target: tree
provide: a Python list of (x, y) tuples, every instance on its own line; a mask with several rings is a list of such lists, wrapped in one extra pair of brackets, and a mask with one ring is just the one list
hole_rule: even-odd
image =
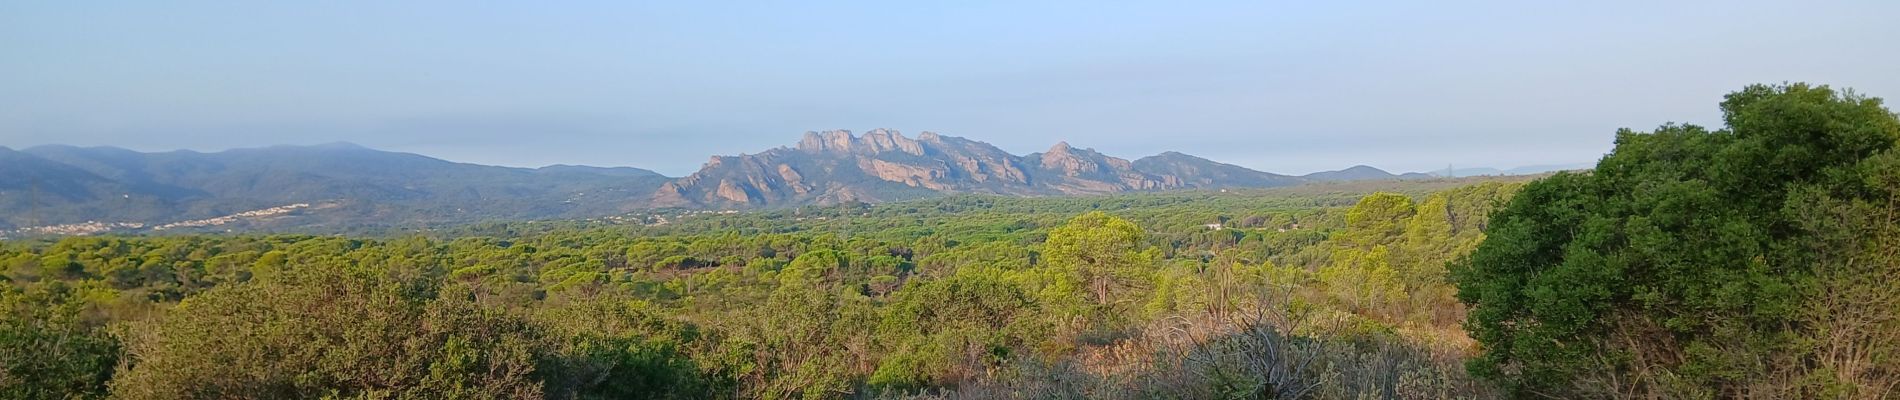
[(1787, 397), (1809, 394), (1815, 397), (1850, 399), (1886, 399), (1900, 394), (1900, 349), (1900, 289), (1900, 246), (1900, 152), (1890, 150), (1862, 164), (1872, 195), (1862, 199), (1843, 198), (1823, 192), (1805, 190), (1790, 202), (1806, 205), (1795, 210), (1801, 229), (1812, 237), (1805, 249), (1816, 256), (1818, 293), (1805, 303), (1800, 322), (1812, 328), (1812, 359), (1790, 359), (1795, 362), (1812, 362), (1815, 368), (1797, 371), (1788, 380), (1803, 382), (1805, 387), (1791, 387)]
[(1403, 195), (1384, 192), (1379, 192), (1363, 197), (1346, 214), (1346, 231), (1338, 238), (1344, 246), (1370, 249), (1376, 246), (1388, 245), (1403, 239), (1408, 222), (1416, 211), (1412, 198)]
[(82, 318), (82, 312), (87, 306), (80, 295), (86, 290), (56, 282), (25, 290), (0, 285), (0, 398), (17, 399), (100, 398), (106, 394), (106, 384), (118, 359), (119, 345), (95, 323), (91, 323)]
[(541, 398), (543, 385), (535, 379), (536, 331), (525, 322), (496, 311), (475, 306), (465, 288), (439, 289), (429, 282), (392, 279), (388, 273), (320, 265), (286, 269), (261, 282), (218, 288), (185, 301), (171, 314), (156, 321), (136, 323), (124, 334), (128, 360), (111, 386), (115, 396), (134, 399), (370, 397), (379, 398)]
[(1387, 247), (1377, 246), (1370, 250), (1354, 248), (1341, 249), (1333, 253), (1332, 263), (1319, 271), (1319, 279), (1326, 285), (1326, 289), (1334, 299), (1344, 304), (1347, 310), (1365, 315), (1387, 318), (1395, 318), (1402, 314), (1403, 301), (1406, 297), (1405, 287), (1391, 261)]
[(1488, 237), (1471, 256), (1452, 265), (1460, 299), (1471, 307), (1467, 328), (1485, 351), (1470, 364), (1474, 373), (1500, 380), (1520, 393), (1560, 396), (1765, 397), (1827, 397), (1794, 380), (1816, 358), (1806, 345), (1816, 333), (1814, 324), (1803, 321), (1803, 308), (1837, 285), (1824, 279), (1833, 267), (1821, 257), (1865, 246), (1866, 236), (1826, 243), (1828, 229), (1802, 229), (1818, 194), (1848, 202), (1872, 200), (1868, 183), (1893, 172), (1868, 167), (1900, 139), (1900, 121), (1877, 100), (1816, 85), (1752, 86), (1728, 96), (1721, 106), (1727, 129), (1712, 131), (1689, 125), (1666, 125), (1650, 133), (1620, 130), (1615, 148), (1590, 174), (1563, 173), (1529, 184), (1492, 218)]
[(836, 275), (851, 262), (844, 252), (826, 249), (802, 253), (778, 274), (778, 281), (761, 307), (747, 311), (731, 328), (735, 335), (727, 340), (735, 348), (749, 350), (751, 359), (740, 377), (744, 396), (759, 398), (831, 398), (851, 393), (850, 378), (866, 374), (871, 367), (868, 342), (875, 322), (868, 298), (837, 283)]
[[(1329, 263), (1319, 270), (1319, 277), (1332, 297), (1354, 312), (1389, 319), (1401, 319), (1407, 311), (1407, 291), (1421, 289), (1420, 285), (1407, 285), (1418, 281), (1414, 276), (1407, 240), (1438, 240), (1428, 236), (1449, 236), (1449, 227), (1435, 229), (1430, 223), (1420, 223), (1414, 220), (1434, 220), (1429, 216), (1414, 219), (1415, 207), (1409, 196), (1380, 192), (1363, 197), (1346, 213), (1346, 228), (1335, 236), (1339, 247), (1332, 252)], [(1432, 202), (1442, 207), (1443, 199)], [(1433, 249), (1419, 249), (1427, 253)]]
[(1013, 350), (1024, 346), (1029, 339), (1044, 336), (1032, 323), (1037, 308), (1031, 297), (996, 274), (968, 273), (906, 287), (895, 294), (895, 301), (883, 311), (876, 333), (888, 355), (868, 378), (868, 384), (897, 389), (915, 389), (930, 384), (951, 384), (976, 378), (1006, 360)]
[(548, 398), (565, 399), (681, 399), (709, 397), (731, 383), (714, 379), (700, 371), (700, 365), (685, 354), (692, 348), (713, 342), (695, 326), (672, 320), (660, 315), (644, 303), (613, 295), (585, 298), (566, 296), (553, 299), (535, 317), (545, 329), (550, 354), (542, 358), (537, 369)]
[(1043, 246), (1043, 256), (1047, 263), (1058, 268), (1066, 268), (1080, 282), (1087, 285), (1096, 305), (1107, 305), (1114, 290), (1135, 283), (1147, 271), (1147, 259), (1137, 250), (1142, 238), (1140, 228), (1128, 221), (1095, 211), (1074, 218), (1064, 225), (1052, 230)]

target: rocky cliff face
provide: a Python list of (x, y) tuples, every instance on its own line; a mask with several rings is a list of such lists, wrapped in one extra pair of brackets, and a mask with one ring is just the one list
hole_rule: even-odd
[(1042, 177), (1041, 182), (1047, 188), (1063, 194), (1097, 194), (1139, 190), (1154, 190), (1182, 187), (1177, 185), (1168, 185), (1169, 177), (1148, 175), (1135, 171), (1130, 161), (1105, 155), (1090, 149), (1077, 149), (1064, 142), (1059, 142), (1046, 152), (1030, 154), (1024, 157), (1040, 168), (1037, 175)]
[(725, 206), (730, 207), (758, 206), (794, 202), (817, 189), (793, 163), (799, 161), (789, 150), (781, 148), (754, 155), (714, 156), (696, 173), (666, 183), (656, 190), (651, 199), (651, 207), (669, 207)]
[(771, 149), (757, 155), (716, 156), (694, 174), (666, 183), (653, 194), (651, 204), (660, 207), (708, 207), (727, 208), (854, 201), (886, 201), (948, 193), (980, 193), (1017, 195), (1096, 194), (1134, 191), (1210, 187), (1265, 187), (1295, 184), (1302, 179), (1265, 173), (1172, 152), (1134, 162), (1060, 142), (1046, 152), (1016, 156), (983, 142), (925, 132), (914, 139), (894, 130), (876, 129), (859, 136), (843, 130), (807, 132), (795, 147)]

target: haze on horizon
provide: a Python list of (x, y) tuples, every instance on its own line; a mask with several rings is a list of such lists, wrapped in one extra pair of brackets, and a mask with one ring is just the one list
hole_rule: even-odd
[(0, 146), (107, 145), (143, 150), (201, 150), (343, 141), (465, 162), (518, 166), (570, 164), (642, 167), (676, 177), (689, 173), (710, 155), (749, 153), (794, 143), (807, 130), (893, 128), (911, 136), (928, 131), (989, 142), (1018, 155), (1041, 151), (1060, 140), (1128, 159), (1173, 150), (1273, 173), (1303, 173), (1366, 164), (1396, 172), (1588, 162), (1607, 151), (1617, 127), (1645, 130), (1670, 121), (1718, 127), (1720, 96), (1748, 84), (1804, 81), (1846, 87), (1877, 97), (1900, 98), (1898, 3), (1877, 1), (1522, 4), (1512, 2), (1311, 4), (1293, 3), (1106, 4), (1097, 2), (828, 3), (653, 2), (545, 5), (448, 2), (227, 3), (185, 1), (156, 3), (17, 2), (0, 5)]

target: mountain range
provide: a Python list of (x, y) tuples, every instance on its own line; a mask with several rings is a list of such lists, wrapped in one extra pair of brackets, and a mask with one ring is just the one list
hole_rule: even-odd
[(1071, 195), (1188, 188), (1271, 187), (1305, 183), (1305, 178), (1273, 174), (1172, 152), (1130, 161), (1060, 142), (1045, 152), (1017, 156), (983, 142), (925, 132), (913, 139), (891, 130), (877, 129), (858, 136), (848, 131), (807, 132), (795, 147), (774, 148), (755, 155), (715, 156), (697, 172), (662, 185), (651, 199), (654, 206), (722, 208), (853, 201), (876, 202), (933, 195), (940, 193), (981, 193), (1007, 195)]
[(39, 146), (20, 150), (0, 148), (0, 229), (88, 222), (155, 224), (218, 217), (296, 204), (314, 204), (295, 213), (323, 213), (325, 218), (305, 218), (296, 224), (397, 224), (405, 222), (460, 222), (493, 219), (587, 218), (655, 208), (729, 209), (902, 200), (955, 193), (1037, 196), (1097, 194), (1183, 189), (1267, 188), (1321, 181), (1431, 178), (1427, 173), (1394, 174), (1367, 166), (1296, 176), (1268, 173), (1171, 151), (1130, 161), (1060, 142), (1043, 152), (1017, 156), (984, 142), (926, 132), (913, 139), (893, 130), (876, 129), (857, 136), (848, 131), (807, 132), (796, 145), (734, 156), (714, 156), (695, 173), (674, 179), (645, 169), (560, 165), (537, 168), (518, 168), (458, 163), (407, 153), (381, 151), (345, 143), (239, 149), (210, 153), (182, 151), (148, 153), (110, 147)]

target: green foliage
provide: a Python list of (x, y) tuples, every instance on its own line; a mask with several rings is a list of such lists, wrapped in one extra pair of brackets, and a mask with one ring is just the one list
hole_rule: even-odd
[(1132, 285), (1139, 285), (1140, 277), (1147, 272), (1145, 261), (1137, 250), (1142, 238), (1140, 228), (1128, 221), (1097, 211), (1078, 216), (1066, 224), (1051, 231), (1042, 251), (1045, 262), (1054, 267), (1069, 272), (1075, 281), (1087, 286), (1093, 301), (1098, 305), (1108, 304), (1112, 291)]
[(84, 297), (86, 289), (60, 284), (55, 284), (24, 290), (8, 287), (0, 289), (0, 345), (0, 399), (101, 398), (105, 395), (106, 384), (117, 361), (119, 344), (103, 331), (96, 322), (88, 322), (83, 315), (87, 306)]
[(533, 379), (535, 331), (523, 321), (474, 306), (466, 289), (440, 290), (429, 282), (398, 279), (379, 272), (315, 266), (290, 270), (254, 284), (217, 288), (190, 299), (162, 318), (134, 326), (125, 332), (128, 362), (112, 386), (116, 396), (129, 398), (330, 397), (406, 398), (427, 397), (462, 398), (539, 398), (543, 387)]
[(1875, 99), (1804, 84), (1752, 87), (1728, 96), (1721, 106), (1728, 129), (1713, 131), (1690, 125), (1666, 125), (1651, 133), (1619, 132), (1616, 149), (1589, 174), (1563, 173), (1528, 185), (1492, 219), (1488, 239), (1455, 268), (1460, 298), (1472, 307), (1468, 327), (1486, 351), (1471, 364), (1475, 372), (1502, 380), (1525, 393), (1648, 393), (1669, 397), (1762, 397), (1772, 377), (1790, 374), (1777, 368), (1806, 364), (1801, 347), (1812, 332), (1801, 320), (1803, 306), (1829, 286), (1815, 279), (1828, 268), (1816, 262), (1815, 231), (1800, 229), (1811, 222), (1800, 216), (1815, 204), (1800, 193), (1823, 193), (1852, 200), (1868, 196), (1867, 180), (1879, 177), (1866, 164), (1900, 140), (1900, 122)]
[(882, 361), (868, 381), (870, 385), (902, 389), (922, 388), (928, 385), (948, 385), (983, 374), (1007, 361), (1014, 350), (1023, 348), (1031, 341), (1045, 337), (1049, 328), (1034, 313), (1038, 306), (1030, 295), (1017, 286), (1007, 282), (1002, 274), (969, 273), (911, 286), (898, 293), (895, 300), (885, 308), (876, 335), (893, 356)]
[(583, 399), (666, 399), (699, 398), (730, 387), (733, 383), (714, 378), (721, 371), (708, 371), (688, 355), (698, 346), (706, 346), (714, 341), (701, 333), (697, 327), (668, 319), (645, 303), (610, 295), (593, 298), (553, 298), (547, 306), (532, 318), (546, 328), (545, 336), (551, 339), (550, 355), (540, 358), (536, 375), (544, 380), (548, 397)]
[(1346, 231), (1339, 238), (1342, 245), (1363, 248), (1370, 248), (1389, 244), (1394, 240), (1403, 238), (1407, 223), (1416, 212), (1412, 199), (1399, 194), (1380, 192), (1365, 197), (1348, 210), (1346, 216)]
[[(13, 312), (2, 325), (23, 336), (54, 335), (88, 340), (6, 342), (0, 354), (11, 376), (64, 376), (4, 387), (34, 398), (86, 397), (169, 398), (241, 397), (842, 398), (911, 392), (938, 393), (1024, 379), (1057, 381), (1040, 373), (1063, 370), (1114, 381), (1109, 371), (1149, 371), (1168, 362), (1144, 359), (1153, 330), (1181, 318), (1229, 318), (1274, 305), (1259, 296), (1260, 288), (1321, 288), (1316, 276), (1343, 246), (1348, 208), (1376, 189), (1443, 201), (1449, 214), (1462, 213), (1516, 184), (1462, 180), (1347, 184), (1261, 191), (1144, 193), (1101, 197), (1017, 198), (962, 196), (910, 202), (680, 216), (663, 225), (623, 225), (587, 222), (528, 222), (454, 227), (423, 235), (341, 237), (300, 235), (90, 237), (0, 242), (0, 271)], [(1406, 286), (1414, 265), (1452, 255), (1406, 250), (1415, 239), (1455, 251), (1482, 227), (1482, 213), (1433, 224), (1412, 219), (1363, 238), (1389, 244), (1385, 260)], [(1303, 312), (1366, 319), (1315, 291), (1293, 300)], [(1404, 314), (1387, 331), (1419, 330), (1389, 340), (1430, 343), (1433, 319)], [(1150, 387), (1125, 387), (1127, 393), (1161, 393)], [(58, 353), (58, 358), (7, 357)], [(1222, 231), (1203, 227), (1224, 220)]]
[(1472, 226), (1472, 222), (1508, 198), (1509, 191), (1502, 185), (1484, 184), (1435, 193), (1416, 205), (1409, 197), (1391, 193), (1376, 193), (1365, 198), (1348, 210), (1346, 227), (1336, 234), (1329, 263), (1318, 270), (1317, 278), (1332, 300), (1349, 311), (1395, 323), (1415, 323), (1427, 325), (1448, 325), (1456, 322), (1461, 316), (1452, 292), (1445, 283), (1445, 263), (1455, 255), (1468, 253), (1483, 239), (1482, 226)]

